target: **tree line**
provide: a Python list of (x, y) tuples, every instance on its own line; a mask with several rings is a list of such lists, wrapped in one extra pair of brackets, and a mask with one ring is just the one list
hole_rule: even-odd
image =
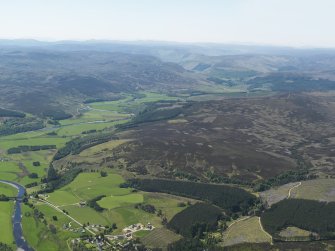
[(44, 128), (44, 124), (42, 120), (39, 120), (35, 118), (13, 118), (15, 119), (10, 119), (5, 121), (4, 123), (0, 125), (0, 136), (2, 136), (31, 131), (38, 130)]
[(119, 139), (110, 133), (98, 133), (96, 134), (89, 135), (84, 137), (76, 138), (66, 143), (64, 147), (60, 148), (55, 155), (53, 159), (56, 160), (60, 159), (67, 156), (67, 155), (74, 154), (78, 154), (82, 151), (93, 146), (107, 142), (113, 139)]
[(225, 209), (229, 212), (233, 213), (238, 212), (242, 212), (246, 213), (250, 207), (254, 205), (256, 201), (256, 197), (253, 195), (242, 189), (229, 186), (225, 185), (218, 185), (201, 183), (184, 181), (165, 180), (157, 179), (133, 179), (121, 185), (124, 187), (129, 186), (137, 189), (146, 191), (151, 192), (160, 192), (172, 194), (201, 200), (206, 201)]
[(286, 199), (275, 204), (269, 209), (262, 214), (261, 219), (263, 225), (266, 231), (275, 236), (281, 230), (289, 226), (294, 226), (306, 230), (320, 234), (321, 238), (330, 239), (335, 238), (335, 202), (322, 202), (310, 200), (298, 199)]
[(52, 149), (56, 149), (56, 145), (37, 145), (33, 146), (25, 145), (21, 145), (21, 146), (10, 148), (7, 151), (8, 154), (15, 154), (24, 152), (33, 151), (48, 150)]
[(2, 108), (0, 108), (0, 117), (11, 117), (24, 118), (26, 115), (24, 113), (16, 111), (4, 109)]

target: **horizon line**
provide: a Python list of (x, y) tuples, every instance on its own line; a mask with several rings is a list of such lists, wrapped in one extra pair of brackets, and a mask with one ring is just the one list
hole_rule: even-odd
[(136, 40), (136, 39), (131, 40), (123, 39), (112, 39), (96, 38), (80, 39), (76, 38), (72, 39), (67, 39), (45, 38), (36, 38), (38, 37), (32, 38), (28, 37), (16, 38), (0, 37), (0, 41), (30, 41), (46, 43), (58, 43), (75, 42), (82, 43), (93, 42), (116, 43), (151, 43), (164, 44), (197, 45), (223, 45), (245, 46), (266, 47), (272, 47), (292, 49), (335, 49), (335, 46), (305, 45), (276, 44), (266, 43), (247, 42), (233, 41), (218, 42), (216, 41), (186, 41), (166, 40), (144, 39), (146, 40), (140, 39)]

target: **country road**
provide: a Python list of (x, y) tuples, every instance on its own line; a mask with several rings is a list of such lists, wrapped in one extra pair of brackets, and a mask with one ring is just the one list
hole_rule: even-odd
[[(232, 223), (228, 226), (226, 230), (225, 239), (227, 239), (231, 230), (231, 227), (237, 223), (250, 219), (250, 218), (254, 216), (248, 216), (243, 218), (242, 218)], [(258, 217), (257, 216), (259, 224), (261, 231), (265, 233), (270, 239), (271, 240), (270, 244), (273, 245), (273, 239), (271, 235), (267, 232), (264, 229), (261, 223), (261, 219), (262, 218)]]
[[(79, 221), (75, 219), (71, 216), (67, 214), (60, 209), (58, 207), (51, 203), (47, 201), (42, 199), (38, 199), (38, 201), (43, 203), (53, 208), (59, 212), (63, 214), (70, 219), (75, 222), (80, 226), (82, 227), (84, 225), (79, 222)], [(85, 228), (87, 231), (94, 235), (96, 235), (96, 233), (91, 230), (87, 228)]]

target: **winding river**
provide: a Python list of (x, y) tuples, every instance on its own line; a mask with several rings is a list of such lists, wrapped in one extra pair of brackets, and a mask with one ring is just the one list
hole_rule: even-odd
[(11, 186), (16, 188), (18, 190), (17, 199), (16, 199), (14, 212), (12, 220), (13, 226), (13, 233), (16, 244), (18, 250), (31, 251), (35, 250), (30, 247), (29, 246), (26, 240), (24, 239), (23, 234), (22, 226), (21, 222), (22, 218), (21, 211), (21, 204), (24, 197), (25, 192), (25, 188), (19, 184), (18, 184), (14, 182), (4, 180), (0, 180), (0, 182)]

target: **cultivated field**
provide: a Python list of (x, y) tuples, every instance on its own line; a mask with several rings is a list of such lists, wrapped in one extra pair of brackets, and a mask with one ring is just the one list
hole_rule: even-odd
[(147, 247), (151, 247), (160, 248), (167, 251), (167, 247), (169, 244), (181, 239), (181, 236), (176, 234), (173, 232), (165, 228), (159, 228), (154, 230), (141, 239), (141, 243), (142, 241)]

